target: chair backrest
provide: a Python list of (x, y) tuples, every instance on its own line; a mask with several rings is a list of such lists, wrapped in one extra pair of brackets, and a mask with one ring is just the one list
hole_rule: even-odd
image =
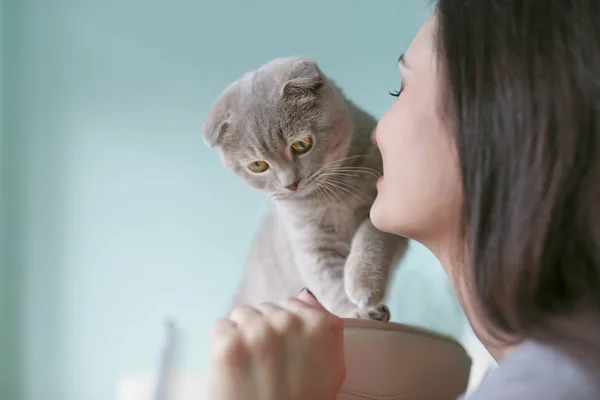
[(345, 319), (345, 352), (347, 368), (347, 376), (337, 400), (454, 400), (467, 389), (471, 365), (471, 361), (466, 351), (456, 340), (425, 330), (395, 323), (385, 323), (368, 320)]

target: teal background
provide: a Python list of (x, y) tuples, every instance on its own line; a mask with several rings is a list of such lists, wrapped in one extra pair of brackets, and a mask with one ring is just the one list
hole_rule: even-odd
[[(208, 326), (225, 311), (241, 273), (250, 241), (265, 212), (265, 197), (247, 187), (221, 167), (216, 153), (204, 147), (199, 131), (211, 103), (228, 83), (272, 58), (289, 55), (310, 55), (342, 86), (350, 98), (379, 117), (394, 100), (386, 92), (399, 86), (395, 63), (429, 13), (422, 0), (335, 1), (227, 0), (212, 1), (70, 0), (4, 0), (1, 9), (1, 172), (0, 400), (104, 400), (114, 398), (116, 381), (127, 372), (154, 370), (163, 334), (163, 320), (171, 315), (182, 330), (180, 365), (201, 370), (205, 365)], [(465, 323), (440, 266), (430, 253), (414, 243), (394, 284), (389, 302), (396, 320), (424, 326), (457, 336)]]

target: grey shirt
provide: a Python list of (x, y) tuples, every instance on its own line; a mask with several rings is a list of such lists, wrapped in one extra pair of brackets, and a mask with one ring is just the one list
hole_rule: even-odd
[(501, 362), (499, 366), (488, 375), (477, 389), (467, 396), (458, 398), (460, 400), (600, 400), (600, 370), (591, 370), (573, 362), (555, 349), (535, 342), (528, 341), (523, 343)]

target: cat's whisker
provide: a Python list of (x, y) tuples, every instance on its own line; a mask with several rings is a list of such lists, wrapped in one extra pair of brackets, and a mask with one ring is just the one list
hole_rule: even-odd
[(323, 201), (327, 202), (328, 199), (324, 196), (323, 190), (321, 186), (320, 185), (316, 185), (315, 192), (316, 197), (320, 200), (322, 199)]
[(367, 199), (369, 200), (373, 200), (373, 196), (369, 196), (362, 192), (360, 190), (353, 186), (349, 183), (343, 180), (340, 180), (343, 178), (337, 179), (334, 178), (336, 177), (332, 178), (328, 179), (333, 183), (337, 184), (344, 187), (349, 190), (352, 191), (358, 195), (359, 194), (363, 196)]
[(327, 205), (331, 205), (335, 203), (333, 199), (327, 191), (321, 186), (317, 186), (317, 196), (321, 195), (323, 198), (323, 202)]
[(375, 169), (363, 167), (346, 167), (342, 168), (339, 168), (331, 169), (325, 172), (339, 172), (358, 173), (362, 173), (371, 175), (377, 177), (377, 178), (381, 176), (381, 173)]
[(338, 160), (333, 161), (326, 164), (317, 169), (312, 175), (307, 178), (307, 181), (312, 181), (314, 177), (318, 176), (322, 171), (326, 171), (330, 168), (344, 167), (339, 165), (345, 161), (356, 158), (362, 157), (366, 157), (368, 155), (364, 154), (362, 155), (355, 155), (351, 156)]
[(334, 167), (336, 168), (322, 169), (318, 170), (311, 176), (307, 179), (307, 183), (311, 183), (318, 180), (323, 177), (335, 175), (338, 176), (344, 176), (356, 178), (362, 174), (366, 174), (378, 178), (382, 175), (375, 169), (364, 167)]
[(357, 175), (353, 173), (333, 172), (329, 172), (327, 173), (320, 174), (322, 178), (323, 176), (323, 180), (336, 180), (340, 183), (343, 183), (347, 185), (352, 186), (350, 182), (352, 180), (347, 178), (355, 178)]
[(274, 219), (273, 221), (275, 234), (278, 235), (282, 234), (280, 221), (279, 212), (277, 212), (277, 205), (275, 201), (271, 200), (272, 204), (273, 202), (274, 212)]
[(327, 173), (322, 173), (321, 176), (339, 176), (352, 177), (356, 177), (360, 175), (350, 173), (346, 173), (330, 172), (325, 172)]
[(320, 175), (320, 171), (318, 170), (311, 175), (305, 179), (306, 184), (310, 184), (316, 181)]
[(331, 200), (331, 204), (335, 204), (340, 202), (342, 201), (339, 194), (334, 190), (326, 185), (321, 185), (322, 189), (328, 192), (328, 196)]
[(336, 204), (336, 198), (339, 203), (340, 199), (336, 192), (324, 185), (319, 185), (319, 188), (323, 189), (325, 194), (326, 193), (327, 193), (327, 197), (331, 200), (331, 205)]
[(342, 200), (339, 194), (332, 188), (330, 186), (325, 180), (320, 180), (322, 181), (317, 182), (317, 185), (327, 191), (330, 196), (332, 200), (332, 204), (334, 204), (337, 202), (341, 202)]
[(355, 155), (351, 156), (341, 159), (330, 162), (322, 166), (321, 168), (324, 168), (329, 166), (338, 164), (351, 159), (362, 157), (366, 157), (368, 155), (364, 154), (362, 155)]
[(326, 204), (327, 204), (327, 200), (323, 195), (320, 187), (317, 187), (314, 192), (316, 199), (323, 202)]
[(352, 195), (362, 202), (365, 202), (365, 199), (362, 198), (354, 192), (343, 186), (338, 183), (330, 181), (322, 181), (322, 182), (327, 184), (334, 188), (344, 191), (351, 195)]
[(342, 198), (343, 195), (349, 195), (354, 197), (363, 202), (364, 200), (362, 199), (354, 193), (345, 188), (340, 187), (332, 182), (328, 182), (324, 185), (329, 188), (328, 189), (334, 193), (336, 198), (339, 203), (343, 203), (344, 201)]
[(331, 170), (345, 170), (370, 171), (375, 173), (380, 174), (380, 172), (374, 168), (361, 166), (341, 166), (339, 167), (332, 167), (328, 169)]
[(263, 203), (258, 212), (255, 218), (254, 224), (257, 224), (259, 220), (263, 214), (267, 205), (272, 201), (270, 198), (267, 198)]

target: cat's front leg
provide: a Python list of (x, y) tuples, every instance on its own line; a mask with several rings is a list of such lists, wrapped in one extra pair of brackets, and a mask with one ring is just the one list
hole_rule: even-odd
[[(390, 317), (389, 309), (381, 304), (360, 308), (348, 298), (344, 282), (346, 260), (350, 251), (349, 243), (345, 242), (322, 238), (322, 240), (304, 242), (296, 244), (296, 262), (307, 286), (325, 308), (337, 316), (344, 317), (388, 321)], [(313, 238), (320, 237), (316, 234), (307, 236)]]
[(350, 250), (349, 244), (327, 241), (330, 243), (317, 242), (311, 243), (296, 244), (296, 261), (302, 277), (305, 284), (325, 308), (329, 311), (341, 317), (345, 317), (356, 308), (353, 302), (347, 297), (344, 285), (344, 275), (345, 261)]
[(380, 231), (372, 225), (370, 219), (366, 219), (360, 225), (353, 238), (350, 252), (345, 265), (344, 279), (346, 292), (351, 301), (360, 308), (366, 308), (380, 303), (385, 296), (388, 282), (391, 271), (401, 256), (405, 253), (408, 243), (407, 239)]

